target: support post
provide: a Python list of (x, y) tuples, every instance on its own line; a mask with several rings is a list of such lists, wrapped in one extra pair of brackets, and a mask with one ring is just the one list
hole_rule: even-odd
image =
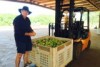
[(100, 27), (100, 12), (99, 14), (99, 29)]
[(74, 6), (74, 0), (70, 0), (70, 4), (69, 17), (69, 29), (70, 35), (69, 33), (69, 38), (73, 38), (73, 33), (72, 32), (73, 28), (72, 23), (73, 25), (73, 18)]
[(89, 28), (90, 24), (90, 16), (89, 18), (90, 14), (90, 11), (88, 9), (88, 15), (87, 13), (88, 17), (87, 15), (88, 19), (87, 21), (88, 23), (88, 31), (90, 27)]
[(62, 0), (56, 0), (56, 6), (55, 4), (56, 8), (56, 12), (55, 10), (56, 13), (55, 18), (55, 36), (59, 36), (60, 35), (60, 31), (61, 25), (60, 27), (61, 21), (61, 12), (60, 1)]

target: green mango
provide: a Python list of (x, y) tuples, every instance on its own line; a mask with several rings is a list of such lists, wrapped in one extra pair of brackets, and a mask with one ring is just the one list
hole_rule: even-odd
[(53, 47), (53, 48), (58, 46), (68, 41), (63, 40), (61, 40), (54, 38), (44, 38), (42, 39), (36, 40), (35, 43), (43, 46), (48, 46)]

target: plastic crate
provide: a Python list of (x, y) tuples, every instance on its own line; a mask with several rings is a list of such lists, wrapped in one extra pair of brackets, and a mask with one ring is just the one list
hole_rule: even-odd
[[(37, 67), (65, 67), (65, 65), (66, 65), (73, 60), (72, 59), (73, 54), (72, 56), (73, 52), (73, 41), (71, 39), (63, 38), (56, 37), (52, 37), (52, 38), (56, 38), (62, 40), (66, 40), (67, 42), (61, 45), (54, 48), (50, 47), (46, 47), (44, 46), (38, 45), (35, 47), (33, 47), (32, 51), (30, 53), (30, 59), (32, 62), (33, 63), (37, 65)], [(45, 36), (47, 37), (42, 37), (34, 39), (35, 40), (43, 38), (46, 38), (50, 36)]]

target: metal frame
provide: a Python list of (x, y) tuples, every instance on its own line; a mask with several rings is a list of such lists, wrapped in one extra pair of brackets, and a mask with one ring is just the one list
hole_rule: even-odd
[[(63, 0), (56, 0), (56, 15), (55, 15), (55, 32), (54, 34), (56, 37), (63, 37), (64, 34), (64, 32), (66, 32), (67, 31), (67, 29), (65, 28), (65, 31), (64, 30), (62, 30), (62, 28), (61, 28), (61, 19), (62, 19), (63, 12), (66, 11), (66, 10), (69, 11), (69, 25), (68, 25), (68, 33), (66, 33), (68, 35), (68, 38), (72, 38), (73, 39), (73, 35), (75, 35), (73, 34), (73, 22), (75, 22), (73, 21), (73, 16), (74, 14), (73, 14), (74, 12), (80, 12), (81, 13), (80, 23), (82, 21), (82, 16), (84, 11), (86, 11), (87, 12), (87, 29), (89, 31), (89, 20), (91, 19), (89, 18), (89, 12), (91, 12), (87, 8), (84, 8), (84, 7), (82, 8), (82, 7), (78, 7), (78, 8), (76, 8), (74, 7), (75, 4), (74, 4), (75, 0), (70, 0), (70, 4), (63, 4)], [(69, 8), (66, 8), (63, 11), (62, 8), (63, 6), (69, 6)], [(51, 25), (49, 24), (49, 35), (50, 35), (50, 27)], [(80, 11), (81, 11), (81, 12)], [(53, 29), (52, 29), (53, 30)], [(53, 34), (53, 33), (52, 33)], [(70, 34), (69, 34), (70, 33)], [(66, 36), (65, 37), (66, 37)]]
[(70, 4), (62, 5), (63, 1), (64, 0), (56, 0), (56, 15), (55, 20), (56, 18), (55, 23), (55, 36), (58, 36), (59, 38), (61, 31), (60, 32), (61, 26), (60, 27), (61, 22), (61, 19), (62, 15), (61, 8), (64, 6), (69, 6), (70, 7), (69, 12), (70, 16), (69, 17), (69, 28), (70, 34), (70, 38), (72, 38), (72, 31), (73, 17), (74, 8), (75, 2), (74, 4), (75, 1), (74, 0), (70, 0)]
[(60, 6), (61, 0), (56, 0), (56, 9), (55, 22), (55, 36), (59, 36), (60, 32), (60, 28), (62, 27), (60, 27), (61, 19), (61, 7)]
[(88, 26), (88, 30), (91, 30), (89, 29), (90, 27), (90, 16), (89, 18), (90, 14), (90, 11), (88, 9), (88, 15), (87, 13), (88, 17), (87, 15), (88, 19), (87, 18)]

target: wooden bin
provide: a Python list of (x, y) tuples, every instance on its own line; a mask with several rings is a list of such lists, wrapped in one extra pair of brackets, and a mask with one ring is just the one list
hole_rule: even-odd
[[(33, 47), (31, 52), (30, 53), (30, 57), (29, 57), (32, 62), (33, 63), (37, 65), (37, 67), (65, 67), (65, 65), (66, 65), (71, 61), (72, 61), (73, 54), (72, 56), (73, 52), (73, 41), (70, 39), (64, 38), (54, 37), (50, 37), (52, 38), (56, 38), (62, 40), (66, 40), (67, 42), (61, 45), (54, 48), (50, 47), (46, 47), (44, 46), (38, 45), (35, 47)], [(51, 36), (44, 36), (46, 37), (42, 37), (34, 39), (35, 40), (37, 40), (43, 38), (48, 38)]]

